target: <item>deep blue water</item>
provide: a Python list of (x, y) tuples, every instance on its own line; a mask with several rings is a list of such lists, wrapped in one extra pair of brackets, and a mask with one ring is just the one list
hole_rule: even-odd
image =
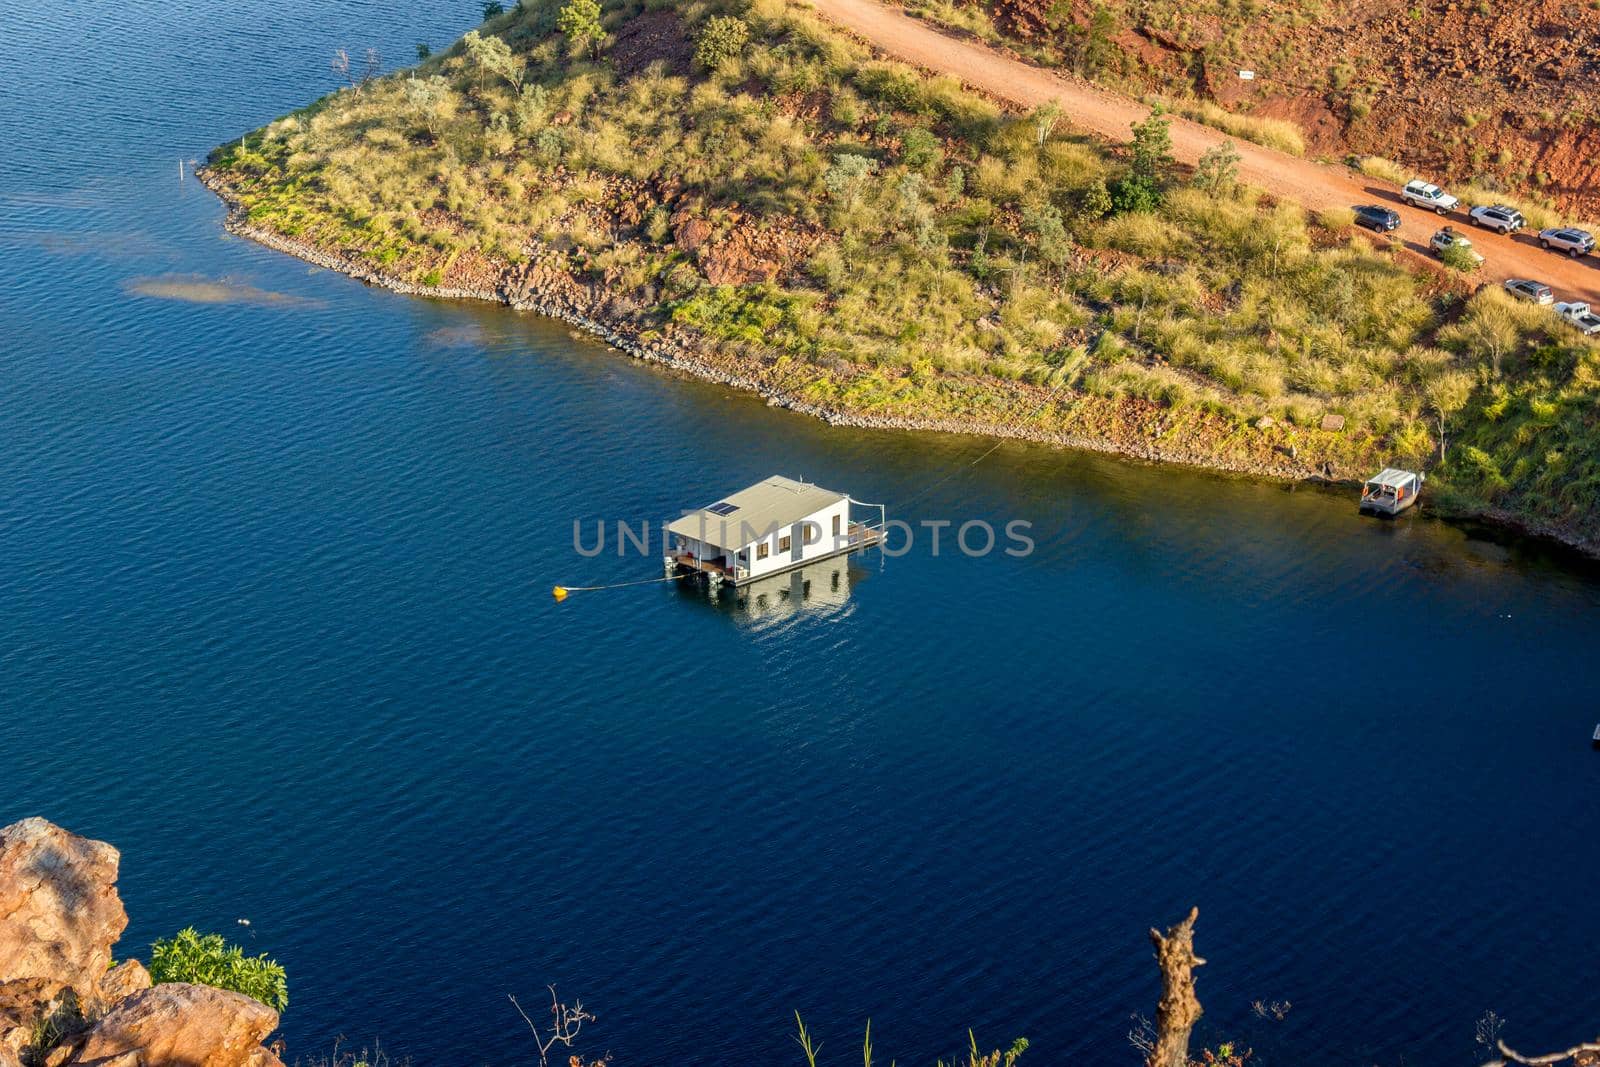
[[(638, 365), (536, 318), (379, 292), (222, 234), (220, 206), (177, 165), (327, 89), (334, 47), (405, 58), (419, 39), (441, 46), (473, 22), (472, 3), (1, 3), (0, 83), (0, 822), (38, 813), (124, 849), (122, 891), (133, 919), (120, 956), (188, 923), (240, 936), (290, 969), (290, 1057), (374, 1037), (423, 1064), (531, 1061), (508, 991), (536, 1009), (547, 981), (597, 1010), (589, 1051), (615, 1050), (618, 1064), (795, 1063), (790, 1014), (798, 1008), (843, 1064), (869, 1015), (882, 1057), (918, 1065), (963, 1043), (968, 1025), (991, 1045), (1025, 1033), (1037, 1063), (1129, 1063), (1127, 1014), (1152, 1011), (1158, 990), (1144, 931), (1199, 903), (1205, 1038), (1240, 1037), (1272, 1064), (1471, 1063), (1473, 1019), (1494, 1007), (1518, 1043), (1541, 1047), (1593, 1034), (1600, 1004), (1592, 963), (1600, 931), (1600, 755), (1587, 747), (1600, 683), (1600, 582), (1594, 569), (1534, 545), (1488, 539), (1420, 516), (1390, 525), (1358, 520), (1349, 494), (1287, 489), (1017, 445), (967, 469), (983, 441), (840, 431)], [(770, 473), (798, 474), (923, 518), (1031, 519), (1039, 548), (1029, 559), (865, 555), (806, 600), (718, 606), (658, 584), (552, 602), (548, 588), (653, 576), (654, 559), (575, 556), (572, 520), (659, 518)], [(204, 304), (154, 294), (174, 280), (224, 283), (233, 298)], [(1255, 998), (1293, 1001), (1282, 1024), (1251, 1018)]]

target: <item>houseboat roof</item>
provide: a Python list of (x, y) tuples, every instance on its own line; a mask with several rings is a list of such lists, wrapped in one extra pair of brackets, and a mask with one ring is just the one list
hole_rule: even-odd
[(1416, 473), (1393, 468), (1386, 468), (1374, 477), (1368, 480), (1367, 484), (1373, 486), (1380, 486), (1390, 488), (1401, 488), (1416, 478)]
[(705, 541), (722, 548), (741, 548), (777, 528), (790, 526), (846, 498), (847, 494), (780, 476), (773, 476), (671, 522), (667, 528), (670, 533)]

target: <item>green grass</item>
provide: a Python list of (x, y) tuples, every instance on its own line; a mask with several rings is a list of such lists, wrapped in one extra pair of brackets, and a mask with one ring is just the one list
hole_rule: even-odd
[(1295, 156), (1304, 156), (1306, 148), (1303, 131), (1298, 125), (1288, 120), (1260, 117), (1245, 113), (1232, 112), (1211, 101), (1199, 100), (1167, 101), (1170, 109), (1196, 122), (1222, 130), (1234, 136)]
[[(785, 0), (695, 0), (675, 8), (689, 50), (713, 18), (740, 20), (749, 37), (708, 63), (620, 72), (612, 41), (641, 5), (613, 0), (602, 7), (607, 38), (595, 56), (554, 32), (555, 0), (529, 0), (484, 26), (510, 45), (512, 72), (489, 70), (458, 46), (358, 90), (344, 89), (215, 151), (211, 166), (256, 223), (425, 285), (493, 284), (535, 262), (622, 297), (608, 313), (613, 324), (650, 337), (673, 333), (812, 403), (886, 415), (957, 417), (1091, 437), (1146, 432), (1129, 410), (1163, 412), (1157, 422), (1221, 459), (1261, 461), (1293, 448), (1303, 462), (1333, 461), (1347, 474), (1375, 464), (1437, 462), (1441, 409), (1449, 438), (1469, 441), (1506, 479), (1492, 505), (1534, 509), (1530, 470), (1519, 468), (1489, 414), (1502, 391), (1509, 408), (1537, 401), (1575, 440), (1559, 450), (1569, 473), (1593, 463), (1579, 441), (1593, 345), (1524, 315), (1488, 370), (1462, 327), (1509, 314), (1478, 299), (1465, 307), (1391, 252), (1351, 233), (1347, 211), (1317, 218), (1244, 186), (1202, 192), (1173, 174), (1155, 211), (1106, 216), (1104, 189), (1127, 175), (1126, 151), (1000, 110), (952, 82), (879, 60)], [(764, 248), (771, 281), (713, 285), (707, 273), (727, 247)], [(1497, 485), (1484, 463), (1451, 454), (1443, 469), (1477, 500)], [(1347, 415), (1347, 432), (1327, 435), (1315, 427), (1329, 410)], [(1253, 425), (1268, 413), (1277, 424), (1268, 434)], [(722, 21), (719, 40), (745, 38)]]

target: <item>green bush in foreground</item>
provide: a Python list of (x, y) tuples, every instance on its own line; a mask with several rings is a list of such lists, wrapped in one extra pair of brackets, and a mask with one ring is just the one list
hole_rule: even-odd
[(157, 984), (180, 982), (199, 984), (232, 991), (248, 996), (280, 1012), (284, 1011), (288, 1002), (286, 975), (282, 966), (264, 954), (255, 957), (245, 956), (241, 948), (228, 945), (220, 934), (201, 935), (193, 928), (186, 928), (171, 938), (159, 940), (153, 944), (150, 966), (151, 979)]

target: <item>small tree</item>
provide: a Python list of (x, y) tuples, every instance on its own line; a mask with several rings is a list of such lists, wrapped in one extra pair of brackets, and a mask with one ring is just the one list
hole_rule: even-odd
[(1470, 375), (1460, 370), (1442, 370), (1424, 383), (1423, 390), (1437, 420), (1439, 435), (1439, 454), (1441, 463), (1447, 458), (1447, 428), (1449, 418), (1464, 408), (1471, 395), (1474, 383)]
[(707, 21), (698, 38), (694, 56), (696, 62), (705, 69), (714, 70), (742, 53), (750, 38), (750, 27), (740, 18), (729, 16), (715, 16)]
[(457, 100), (455, 92), (444, 77), (436, 75), (424, 78), (411, 77), (405, 85), (405, 99), (411, 114), (433, 139), (437, 139), (444, 125), (457, 111)]
[(330, 68), (338, 78), (348, 83), (353, 90), (358, 91), (377, 78), (381, 70), (381, 59), (376, 49), (368, 48), (364, 54), (362, 65), (359, 72), (353, 71), (350, 56), (345, 49), (339, 48), (330, 63)]
[(1237, 179), (1238, 165), (1242, 157), (1231, 140), (1226, 140), (1209, 149), (1200, 157), (1195, 170), (1194, 183), (1215, 195), (1235, 186)]
[(283, 967), (265, 955), (247, 957), (238, 946), (229, 946), (219, 934), (200, 935), (194, 928), (188, 928), (169, 939), (161, 939), (153, 944), (149, 972), (154, 983), (185, 982), (233, 991), (252, 998), (281, 1013), (288, 1004), (286, 976)]
[(485, 21), (504, 14), (505, 8), (503, 4), (498, 0), (485, 0), (481, 7), (482, 20)]
[(416, 57), (419, 62), (423, 62), (429, 59), (432, 54), (431, 48), (427, 43), (419, 41), (415, 46)]
[(520, 94), (526, 73), (526, 58), (514, 54), (505, 40), (497, 35), (482, 36), (477, 30), (471, 30), (462, 38), (468, 58), (484, 72), (503, 78)]
[(604, 31), (600, 21), (601, 7), (597, 0), (568, 0), (557, 15), (557, 28), (569, 39), (574, 49), (598, 52), (599, 42), (604, 38)]
[(1130, 172), (1133, 177), (1142, 179), (1156, 190), (1164, 189), (1173, 164), (1170, 122), (1158, 107), (1145, 121), (1132, 124), (1133, 139), (1131, 143)]
[(1024, 226), (1034, 239), (1040, 258), (1058, 270), (1066, 265), (1070, 258), (1072, 243), (1067, 233), (1061, 211), (1053, 205), (1048, 203), (1025, 209), (1023, 216)]
[(531, 135), (540, 129), (544, 124), (550, 109), (549, 93), (543, 85), (531, 84), (523, 87), (514, 106), (514, 115), (518, 130), (525, 135)]

